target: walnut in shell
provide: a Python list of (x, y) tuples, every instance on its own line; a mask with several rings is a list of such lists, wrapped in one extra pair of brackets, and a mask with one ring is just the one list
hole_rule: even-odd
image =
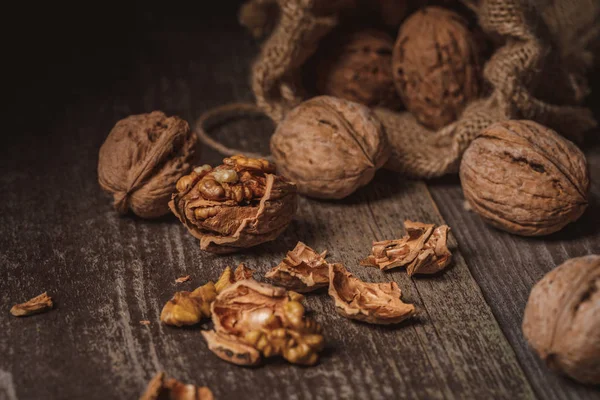
[(355, 277), (341, 264), (330, 264), (329, 269), (330, 284), (329, 289), (329, 294), (334, 301), (338, 313), (346, 317), (374, 324), (391, 324), (401, 322), (414, 314), (415, 310), (414, 305), (401, 302), (401, 291), (395, 282), (377, 283), (366, 283)]
[(298, 242), (296, 246), (293, 250), (288, 252), (282, 262), (268, 272), (265, 276), (279, 286), (302, 293), (316, 290), (329, 285), (329, 265), (325, 260), (326, 251), (319, 254), (302, 242)]
[(212, 318), (214, 325), (214, 331), (203, 331), (202, 333), (208, 344), (209, 349), (222, 359), (238, 365), (248, 366), (258, 364), (263, 357), (281, 356), (291, 363), (311, 365), (318, 361), (318, 353), (323, 347), (323, 338), (320, 325), (304, 316), (305, 311), (301, 302), (302, 296), (294, 292), (289, 292), (282, 288), (260, 283), (249, 278), (235, 283), (222, 291), (212, 305)]
[(137, 215), (144, 218), (155, 218), (169, 213), (168, 204), (178, 179), (190, 171), (195, 160), (197, 149), (197, 137), (190, 129), (187, 122), (177, 117), (167, 117), (163, 112), (155, 111), (148, 114), (134, 115), (121, 120), (115, 126), (100, 149), (98, 165), (98, 177), (101, 188), (114, 196), (114, 208), (123, 215), (130, 210)]
[(177, 183), (177, 191), (168, 204), (172, 211), (195, 237), (199, 239), (201, 249), (215, 253), (229, 253), (273, 240), (284, 230), (292, 219), (297, 207), (297, 195), (295, 185), (275, 173), (275, 167), (266, 160), (249, 158), (239, 155), (223, 159), (223, 164), (213, 169), (208, 166), (196, 167), (192, 173), (181, 178)]
[(589, 255), (570, 259), (547, 274), (533, 287), (525, 310), (523, 322), (523, 334), (540, 357), (551, 369), (563, 373), (580, 382), (590, 384), (600, 384), (600, 255)]
[(173, 378), (167, 378), (164, 372), (157, 372), (148, 384), (146, 389), (140, 398), (140, 400), (158, 400), (162, 399), (177, 400), (213, 400), (214, 398), (211, 390), (207, 387), (197, 387), (191, 384), (185, 384)]
[(396, 108), (401, 104), (394, 86), (392, 70), (392, 56), (393, 40), (387, 33), (374, 30), (365, 30), (344, 35), (333, 41), (323, 48), (317, 62), (317, 89), (322, 94), (337, 97), (371, 106), (380, 106)]
[(464, 154), (460, 167), (460, 177), (463, 191), (466, 199), (472, 207), (485, 221), (498, 228), (516, 234), (527, 236), (536, 236), (549, 234), (560, 230), (569, 223), (576, 220), (582, 215), (588, 204), (588, 190), (590, 185), (585, 156), (574, 144), (560, 136), (556, 132), (533, 121), (504, 121), (490, 126), (472, 142)]
[(371, 181), (376, 170), (386, 163), (390, 153), (381, 123), (376, 118), (367, 107), (360, 104), (328, 96), (318, 96), (301, 104), (287, 114), (284, 120), (280, 123), (271, 139), (271, 151), (281, 174), (295, 182), (300, 193), (311, 197), (335, 199), (346, 197), (360, 187)]
[(468, 28), (465, 20), (455, 12), (438, 7), (426, 7), (411, 15), (401, 26), (393, 52), (393, 69), (395, 85), (407, 109), (413, 114), (421, 124), (433, 129), (438, 129), (456, 120), (468, 103), (479, 95), (480, 85), (479, 51), (474, 38)]
[(407, 234), (400, 239), (373, 242), (372, 254), (362, 261), (360, 265), (377, 267), (382, 270), (386, 270), (398, 267), (405, 267), (409, 276), (416, 274), (432, 274), (441, 271), (450, 263), (452, 256), (447, 246), (447, 235), (450, 228), (446, 225), (435, 226), (434, 224), (427, 224), (405, 220), (404, 225)]

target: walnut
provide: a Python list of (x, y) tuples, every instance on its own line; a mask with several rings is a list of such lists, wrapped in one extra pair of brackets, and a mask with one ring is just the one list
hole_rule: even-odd
[(297, 292), (310, 292), (328, 286), (329, 282), (329, 265), (325, 260), (326, 251), (319, 254), (302, 242), (298, 242), (296, 246), (293, 250), (288, 252), (282, 262), (268, 272), (265, 277), (273, 281), (275, 284)]
[(590, 255), (571, 259), (547, 274), (533, 287), (524, 313), (523, 332), (529, 343), (549, 368), (563, 373), (580, 382), (588, 384), (600, 384), (600, 255)]
[(416, 274), (433, 274), (442, 270), (450, 263), (452, 256), (447, 246), (447, 235), (450, 228), (446, 225), (441, 225), (437, 227), (433, 224), (427, 224), (406, 220), (404, 224), (407, 234), (400, 239), (373, 242), (372, 254), (362, 261), (360, 265), (378, 267), (382, 270), (405, 266), (409, 276)]
[(24, 303), (14, 305), (9, 312), (14, 316), (19, 317), (27, 316), (48, 311), (53, 308), (53, 303), (51, 297), (48, 296), (46, 291), (40, 295), (33, 298)]
[(391, 324), (401, 322), (414, 314), (415, 310), (414, 305), (401, 302), (401, 291), (395, 282), (379, 283), (366, 283), (355, 277), (341, 264), (330, 264), (329, 269), (330, 284), (329, 289), (329, 295), (333, 298), (338, 313), (346, 317), (374, 324)]
[(401, 26), (393, 52), (393, 69), (395, 85), (406, 107), (417, 119), (422, 124), (433, 129), (438, 129), (456, 120), (468, 103), (479, 95), (480, 83), (479, 51), (475, 40), (469, 31), (465, 20), (457, 13), (438, 7), (426, 7), (411, 15)]
[(470, 145), (464, 154), (460, 167), (460, 178), (465, 197), (471, 206), (485, 221), (498, 228), (516, 234), (526, 236), (536, 236), (548, 234), (558, 231), (571, 222), (576, 220), (582, 215), (588, 204), (589, 179), (585, 156), (575, 145), (562, 137), (552, 130), (532, 121), (505, 121), (492, 125), (483, 131)]
[(275, 174), (275, 167), (266, 160), (249, 158), (238, 155), (223, 160), (223, 164), (213, 169), (208, 166), (197, 167), (192, 173), (181, 178), (177, 183), (177, 191), (168, 204), (172, 211), (188, 229), (192, 235), (199, 239), (201, 249), (215, 253), (228, 253), (273, 240), (284, 230), (292, 219), (297, 207), (296, 187), (285, 179)]
[(140, 398), (140, 400), (158, 400), (162, 399), (179, 400), (213, 400), (214, 398), (211, 390), (207, 387), (197, 387), (194, 385), (182, 383), (172, 378), (166, 378), (165, 373), (163, 372), (157, 372), (148, 384), (146, 389)]
[(374, 30), (366, 30), (340, 36), (323, 48), (317, 62), (317, 88), (320, 93), (364, 104), (368, 106), (381, 106), (393, 108), (398, 108), (400, 101), (394, 86), (392, 70), (392, 58), (393, 40), (387, 33)]
[(215, 284), (217, 294), (220, 293), (227, 287), (238, 281), (246, 279), (251, 279), (255, 271), (247, 267), (241, 262), (233, 273), (231, 267), (227, 266), (221, 276)]
[(328, 96), (319, 96), (306, 101), (288, 113), (284, 120), (280, 123), (271, 139), (271, 151), (281, 173), (296, 183), (299, 192), (312, 197), (337, 199), (345, 197), (372, 180), (376, 170), (386, 162), (391, 153), (381, 124), (367, 107), (356, 103)]
[(229, 286), (218, 295), (212, 306), (212, 318), (214, 325), (214, 331), (202, 331), (210, 350), (221, 358), (234, 364), (247, 366), (259, 364), (263, 357), (281, 356), (291, 363), (306, 365), (315, 364), (318, 360), (318, 353), (323, 347), (323, 338), (320, 325), (305, 317), (304, 307), (301, 303), (302, 296), (294, 292), (288, 292), (282, 288), (256, 282), (252, 279), (246, 279)]
[(168, 117), (162, 112), (156, 111), (149, 114), (134, 115), (121, 120), (115, 126), (100, 149), (98, 165), (98, 179), (102, 189), (112, 194), (114, 199), (114, 208), (123, 215), (130, 209), (137, 215), (144, 218), (156, 218), (168, 213), (168, 204), (178, 179), (189, 172), (196, 157), (197, 143), (196, 135), (191, 131), (187, 122), (177, 117)]

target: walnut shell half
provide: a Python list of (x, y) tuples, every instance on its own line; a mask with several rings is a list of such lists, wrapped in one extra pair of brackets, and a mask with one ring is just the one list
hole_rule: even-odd
[(302, 293), (313, 291), (329, 285), (329, 265), (325, 260), (326, 251), (319, 254), (302, 242), (298, 242), (296, 246), (293, 250), (288, 252), (282, 262), (268, 272), (265, 276), (277, 285)]
[(523, 120), (521, 121), (506, 121), (494, 124), (485, 129), (470, 145), (464, 154), (460, 167), (460, 178), (465, 197), (471, 206), (485, 221), (498, 228), (516, 234), (526, 236), (536, 236), (549, 234), (560, 230), (569, 223), (578, 219), (584, 212), (588, 204), (589, 179), (585, 157), (576, 145), (565, 139), (552, 130), (535, 122)]
[(292, 219), (297, 207), (296, 187), (282, 177), (274, 174), (275, 167), (266, 160), (249, 158), (242, 156), (234, 156), (223, 160), (224, 164), (213, 169), (209, 166), (196, 167), (192, 173), (181, 178), (177, 183), (177, 191), (168, 204), (172, 211), (187, 228), (192, 235), (199, 239), (201, 249), (215, 253), (229, 253), (273, 240), (285, 229)]
[(119, 121), (114, 127), (100, 149), (98, 164), (98, 181), (103, 190), (112, 194), (114, 199), (114, 208), (123, 215), (130, 210), (142, 218), (155, 218), (169, 213), (168, 204), (178, 179), (183, 175), (189, 173), (196, 158), (197, 144), (197, 137), (190, 129), (187, 122), (177, 117), (168, 117), (159, 110), (148, 114), (133, 115)]
[(533, 287), (524, 313), (523, 332), (525, 337), (543, 361), (552, 369), (565, 374), (582, 383), (600, 384), (600, 255), (589, 255), (570, 259), (547, 274)]
[(395, 282), (377, 283), (366, 283), (355, 277), (341, 264), (330, 264), (329, 271), (330, 282), (329, 295), (333, 298), (338, 313), (346, 317), (374, 324), (388, 324), (399, 323), (413, 315), (415, 311), (414, 305), (401, 302), (401, 290)]

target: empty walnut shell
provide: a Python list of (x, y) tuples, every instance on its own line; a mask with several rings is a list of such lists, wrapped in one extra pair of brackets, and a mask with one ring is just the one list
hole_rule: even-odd
[(282, 262), (268, 272), (265, 276), (277, 285), (302, 293), (316, 290), (329, 285), (329, 265), (324, 259), (326, 252), (319, 254), (302, 242), (298, 242), (296, 246), (293, 250), (288, 252)]
[(589, 180), (585, 156), (574, 144), (560, 136), (552, 130), (532, 121), (506, 121), (491, 125), (486, 129), (470, 145), (464, 154), (460, 168), (461, 183), (465, 197), (473, 209), (487, 222), (496, 227), (512, 233), (527, 236), (545, 235), (558, 231), (569, 223), (578, 219), (583, 213), (588, 203)]
[(366, 30), (345, 35), (323, 47), (317, 63), (317, 88), (320, 93), (364, 104), (368, 106), (381, 106), (393, 108), (397, 108), (401, 103), (394, 86), (392, 70), (392, 56), (393, 40), (387, 33), (374, 30)]
[(469, 31), (465, 20), (458, 13), (438, 7), (425, 7), (411, 15), (401, 26), (393, 52), (393, 70), (396, 87), (406, 107), (417, 119), (422, 124), (432, 129), (438, 129), (456, 120), (470, 100), (477, 98), (480, 88), (479, 50), (477, 48), (476, 41)]
[(247, 279), (235, 283), (223, 290), (212, 304), (212, 318), (215, 330), (202, 332), (211, 351), (221, 358), (234, 364), (247, 366), (258, 364), (263, 357), (281, 356), (291, 363), (311, 365), (318, 361), (318, 353), (323, 347), (323, 339), (319, 325), (304, 316), (305, 310), (300, 302), (302, 296), (279, 287), (259, 283), (251, 279)]
[(367, 107), (356, 103), (328, 96), (319, 96), (306, 101), (288, 113), (284, 120), (280, 123), (271, 139), (271, 151), (281, 174), (294, 182), (297, 186), (300, 193), (311, 197), (337, 199), (346, 197), (360, 187), (370, 182), (376, 172), (388, 159), (390, 152), (381, 124)]
[(134, 115), (121, 120), (115, 126), (100, 149), (98, 165), (98, 177), (101, 188), (113, 195), (115, 209), (123, 215), (131, 209), (136, 215), (145, 218), (155, 218), (169, 213), (168, 204), (178, 179), (183, 175), (189, 173), (196, 158), (197, 137), (190, 129), (187, 122), (177, 117), (167, 117), (163, 112), (155, 111), (149, 114)]
[(275, 167), (266, 160), (249, 158), (242, 156), (234, 156), (223, 160), (224, 164), (213, 169), (208, 166), (197, 167), (192, 173), (181, 178), (177, 183), (177, 191), (168, 204), (172, 211), (188, 229), (192, 235), (199, 239), (201, 249), (215, 253), (229, 253), (273, 240), (284, 230), (292, 219), (297, 207), (296, 187), (281, 176), (275, 175)]
[(333, 298), (338, 313), (346, 317), (374, 324), (391, 324), (401, 322), (414, 314), (415, 310), (414, 305), (401, 302), (401, 291), (395, 282), (377, 283), (366, 283), (355, 277), (341, 264), (330, 264), (329, 273), (330, 280), (329, 295)]
[(600, 384), (600, 255), (589, 255), (582, 257), (570, 259), (547, 274), (533, 287), (525, 310), (523, 322), (523, 334), (543, 361), (552, 369), (565, 374), (580, 382), (590, 384)]

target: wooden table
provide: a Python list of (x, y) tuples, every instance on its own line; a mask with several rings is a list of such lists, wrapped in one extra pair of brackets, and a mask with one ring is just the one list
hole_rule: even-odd
[[(160, 369), (183, 381), (211, 387), (217, 398), (269, 399), (274, 398), (309, 399), (318, 398), (599, 399), (600, 392), (549, 372), (529, 349), (520, 331), (523, 311), (531, 286), (550, 270), (568, 258), (600, 252), (600, 148), (586, 147), (593, 182), (591, 206), (581, 219), (559, 233), (543, 238), (521, 238), (490, 228), (474, 214), (465, 210), (459, 182), (455, 176), (428, 182), (407, 180), (388, 172), (378, 173), (373, 183), (343, 201), (330, 202), (301, 199), (297, 217), (277, 241), (237, 255), (215, 256), (201, 252), (197, 242), (172, 215), (155, 221), (118, 216), (97, 183), (96, 165), (99, 147), (115, 122), (130, 114), (162, 110), (193, 122), (203, 110), (228, 102), (253, 100), (248, 84), (249, 63), (259, 47), (236, 23), (230, 3), (219, 17), (178, 16), (195, 32), (165, 33), (182, 26), (179, 19), (152, 28), (163, 33), (114, 34), (90, 50), (77, 51), (74, 58), (44, 69), (37, 79), (21, 86), (16, 101), (28, 111), (12, 115), (18, 129), (10, 131), (9, 145), (2, 147), (0, 221), (0, 316), (0, 399), (136, 399), (154, 373)], [(403, 300), (416, 304), (419, 316), (396, 327), (374, 326), (350, 321), (337, 314), (326, 292), (308, 296), (307, 303), (315, 319), (322, 323), (328, 345), (317, 367), (303, 368), (276, 361), (254, 369), (235, 367), (211, 354), (200, 334), (202, 327), (179, 329), (160, 324), (161, 308), (176, 290), (189, 290), (219, 275), (225, 266), (243, 262), (263, 274), (300, 240), (319, 251), (327, 249), (331, 259), (345, 264), (355, 274), (366, 281), (396, 281), (403, 290)], [(400, 237), (404, 218), (451, 225), (454, 262), (442, 275), (410, 279), (402, 269), (384, 273), (357, 264), (369, 252), (371, 241)], [(217, 137), (256, 151), (268, 151), (267, 138), (272, 128), (262, 120), (221, 128)], [(21, 319), (9, 316), (9, 307), (48, 290), (57, 306), (46, 314)], [(201, 161), (216, 164), (221, 157), (205, 148)], [(178, 285), (174, 278), (190, 274), (192, 280)], [(56, 46), (46, 51), (67, 54)], [(154, 20), (144, 20), (147, 28)]]

